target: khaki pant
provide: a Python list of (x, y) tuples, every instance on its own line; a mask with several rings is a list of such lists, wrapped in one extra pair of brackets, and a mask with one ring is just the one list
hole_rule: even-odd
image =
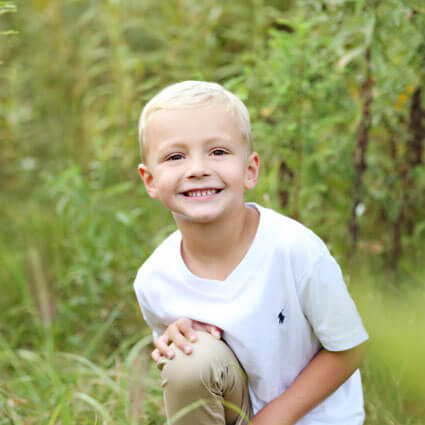
[(223, 341), (219, 340), (204, 332), (198, 332), (198, 341), (193, 344), (192, 354), (186, 355), (179, 349), (172, 345), (175, 356), (172, 360), (162, 358), (158, 364), (162, 372), (162, 385), (167, 418), (170, 425), (240, 425), (247, 424), (251, 415), (251, 409), (246, 376), (233, 352)]

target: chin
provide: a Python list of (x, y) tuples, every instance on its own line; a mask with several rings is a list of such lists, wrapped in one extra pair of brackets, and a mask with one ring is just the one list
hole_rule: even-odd
[(195, 214), (189, 215), (187, 214), (174, 212), (173, 214), (176, 219), (183, 220), (188, 223), (207, 224), (209, 224), (219, 220), (219, 216), (215, 214)]
[(216, 217), (212, 217), (207, 215), (208, 216), (200, 216), (190, 217), (186, 216), (182, 217), (185, 221), (194, 223), (203, 224), (209, 224), (215, 222), (213, 221), (217, 221)]

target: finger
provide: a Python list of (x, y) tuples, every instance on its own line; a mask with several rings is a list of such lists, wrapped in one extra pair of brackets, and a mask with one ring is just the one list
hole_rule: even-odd
[(187, 354), (189, 354), (192, 352), (192, 348), (185, 336), (181, 333), (179, 328), (175, 325), (173, 325), (168, 327), (167, 330), (167, 335), (170, 341), (171, 341), (182, 351)]
[(193, 322), (193, 328), (196, 330), (203, 331), (209, 333), (213, 336), (218, 339), (221, 339), (222, 330), (218, 327), (217, 326), (202, 322), (194, 321)]
[(155, 363), (159, 363), (158, 362), (160, 359), (161, 355), (158, 349), (157, 348), (153, 350), (151, 354), (152, 358), (153, 359)]
[(174, 353), (172, 349), (169, 346), (170, 339), (169, 338), (167, 334), (163, 334), (162, 336), (158, 337), (155, 343), (156, 348), (159, 350), (160, 355), (168, 358), (171, 359), (174, 357)]
[[(210, 333), (209, 327), (214, 326), (207, 323), (196, 321), (192, 320), (193, 324), (192, 326), (194, 330), (199, 331)], [(196, 336), (196, 333), (195, 334)]]
[(213, 325), (208, 325), (207, 327), (207, 331), (213, 336), (218, 339), (221, 339), (222, 330), (219, 328)]
[(195, 331), (196, 321), (186, 318), (181, 318), (175, 323), (180, 333), (184, 335), (186, 339), (194, 343), (197, 339), (197, 335)]

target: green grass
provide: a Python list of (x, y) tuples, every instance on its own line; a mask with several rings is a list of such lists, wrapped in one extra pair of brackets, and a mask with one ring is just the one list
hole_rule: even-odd
[(161, 423), (159, 400), (159, 391), (155, 390), (156, 372), (148, 360), (147, 349), (150, 340), (150, 335), (137, 341), (124, 341), (123, 346), (101, 361), (95, 362), (79, 354), (62, 352), (50, 347), (38, 350), (12, 349), (2, 337), (0, 341), (2, 378), (0, 400), (1, 424), (25, 424), (29, 423), (44, 424), (88, 424), (97, 423), (120, 424)]
[[(425, 365), (423, 361), (425, 357), (425, 344), (423, 336), (423, 331), (425, 323), (425, 316), (423, 308), (425, 295), (423, 286), (419, 288), (407, 287), (401, 290), (400, 275), (397, 280), (399, 284), (397, 288), (391, 287), (392, 283), (388, 281), (388, 274), (386, 277), (373, 275), (369, 270), (368, 276), (364, 271), (351, 286), (356, 286), (352, 291), (370, 335), (370, 340), (366, 360), (362, 368), (367, 416), (366, 424), (391, 424), (403, 425), (410, 424), (419, 425), (425, 423)], [(382, 275), (386, 275), (385, 271), (381, 271)]]

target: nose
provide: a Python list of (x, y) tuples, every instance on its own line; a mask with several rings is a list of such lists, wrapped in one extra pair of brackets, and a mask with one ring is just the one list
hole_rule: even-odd
[(210, 167), (209, 167), (206, 159), (201, 156), (194, 156), (187, 161), (186, 178), (201, 178), (205, 176), (209, 176), (211, 173)]

